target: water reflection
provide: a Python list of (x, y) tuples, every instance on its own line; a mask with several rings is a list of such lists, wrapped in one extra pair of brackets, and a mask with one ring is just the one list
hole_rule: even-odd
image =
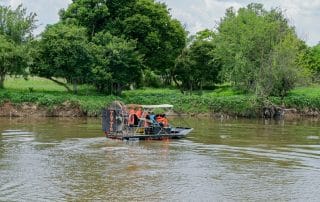
[(182, 124), (180, 120), (172, 120), (177, 125), (187, 125), (195, 128), (194, 132), (186, 139), (175, 141), (161, 141), (127, 142), (108, 140), (103, 137), (99, 119), (42, 119), (36, 120), (14, 119), (9, 120), (2, 118), (0, 122), (0, 201), (52, 201), (71, 200), (90, 201), (94, 200), (127, 201), (232, 201), (236, 200), (245, 201), (276, 200), (280, 201), (297, 200), (317, 200), (320, 196), (319, 192), (320, 188), (320, 138), (320, 122), (310, 121), (278, 122), (259, 120), (235, 120), (187, 119)]

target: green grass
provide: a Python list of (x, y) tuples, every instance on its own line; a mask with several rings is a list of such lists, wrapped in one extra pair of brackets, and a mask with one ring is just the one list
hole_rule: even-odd
[(22, 78), (19, 78), (7, 77), (4, 86), (6, 87), (4, 88), (9, 90), (28, 91), (52, 91), (63, 92), (67, 90), (65, 88), (54, 83), (54, 82), (47, 79), (36, 77), (30, 77), (26, 80)]
[[(20, 77), (14, 78), (16, 77), (7, 77), (4, 84), (5, 89), (10, 90), (18, 91), (39, 92), (67, 92), (66, 88), (62, 87), (64, 86), (59, 85), (52, 81), (44, 78), (36, 77), (30, 77), (27, 79)], [(95, 91), (93, 87), (88, 85), (79, 85), (78, 89), (80, 94), (90, 94)], [(65, 80), (61, 79), (58, 80), (61, 82), (65, 82)], [(73, 87), (69, 85), (70, 89), (71, 88)]]
[(319, 112), (320, 106), (320, 86), (318, 85), (311, 85), (313, 86), (303, 87), (299, 87), (291, 91), (288, 96), (284, 97), (283, 104), (288, 107), (294, 108), (305, 111), (308, 110), (318, 110)]
[(289, 96), (299, 96), (316, 97), (320, 97), (320, 86), (315, 84), (307, 87), (298, 87), (293, 90), (289, 93)]
[(108, 96), (102, 95), (96, 92), (93, 87), (86, 85), (79, 85), (79, 90), (78, 94), (69, 93), (65, 88), (47, 79), (35, 77), (31, 77), (26, 80), (22, 78), (14, 78), (8, 77), (5, 82), (5, 89), (0, 90), (0, 102), (9, 101), (16, 104), (27, 102), (38, 104), (39, 106), (50, 107), (57, 105), (61, 105), (66, 102), (72, 103), (73, 105), (78, 106), (86, 113), (89, 115), (95, 115), (100, 114), (101, 108), (105, 106), (117, 98), (113, 96)]
[[(90, 116), (99, 115), (102, 107), (103, 108), (114, 100), (121, 100), (126, 103), (147, 104), (161, 104), (165, 103), (174, 105), (174, 110), (183, 113), (196, 113), (219, 112), (240, 116), (247, 116), (251, 117), (256, 115), (261, 107), (253, 95), (246, 95), (235, 91), (228, 86), (223, 86), (212, 91), (205, 91), (198, 93), (183, 95), (176, 89), (156, 89), (148, 88), (130, 91), (124, 91), (121, 97), (104, 95), (97, 93), (91, 86), (85, 85), (79, 86), (79, 94), (68, 93), (66, 89), (49, 80), (36, 77), (32, 77), (27, 80), (20, 78), (7, 78), (5, 82), (5, 89), (0, 90), (0, 102), (10, 101), (13, 103), (18, 104), (26, 102), (35, 103), (40, 106), (49, 107), (60, 105), (66, 102), (72, 103), (72, 105), (79, 107)], [(282, 100), (276, 97), (269, 99), (272, 103), (280, 105), (285, 104), (286, 107), (293, 107), (299, 110), (313, 109), (320, 109), (320, 86), (316, 85), (313, 86), (296, 88), (289, 93), (289, 95)]]

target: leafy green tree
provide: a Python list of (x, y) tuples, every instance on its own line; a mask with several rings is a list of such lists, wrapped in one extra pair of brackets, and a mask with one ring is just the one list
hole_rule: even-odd
[(74, 0), (72, 4), (64, 11), (61, 12), (61, 19), (64, 21), (72, 21), (77, 24), (87, 27), (92, 36), (96, 33), (103, 31), (108, 32), (115, 36), (129, 40), (133, 40), (138, 41), (136, 45), (138, 50), (144, 57), (144, 64), (157, 73), (163, 75), (168, 76), (176, 58), (181, 52), (185, 45), (186, 37), (186, 33), (180, 22), (172, 18), (165, 4), (157, 2), (153, 0), (115, 0), (111, 1), (101, 0)]
[(101, 92), (106, 92), (113, 93), (119, 95), (124, 88), (128, 88), (130, 84), (139, 83), (141, 79), (142, 74), (142, 56), (135, 50), (136, 46), (135, 42), (130, 41), (128, 42), (127, 40), (113, 36), (109, 33), (100, 32), (96, 34), (93, 38), (91, 45), (91, 52), (93, 56), (92, 69), (93, 76), (92, 79), (97, 89)]
[(312, 78), (314, 82), (319, 82), (320, 76), (320, 44), (315, 45), (317, 46), (306, 48), (304, 52), (300, 55), (299, 60), (299, 64), (305, 68), (310, 71)]
[(23, 5), (19, 5), (16, 9), (13, 10), (9, 5), (9, 7), (3, 6), (0, 5), (0, 34), (5, 36), (13, 41), (18, 44), (24, 43), (29, 41), (32, 37), (32, 32), (36, 27), (35, 25), (36, 21), (36, 14), (34, 13), (27, 14), (26, 9), (21, 6)]
[(189, 90), (191, 91), (195, 88), (197, 88), (193, 86), (196, 86), (194, 76), (194, 71), (193, 67), (195, 66), (195, 62), (191, 57), (191, 53), (190, 49), (186, 48), (185, 48), (180, 55), (176, 60), (176, 62), (175, 66), (173, 70), (173, 79), (175, 83), (180, 89), (183, 94), (185, 90)]
[(106, 0), (73, 0), (73, 3), (71, 3), (66, 11), (62, 10), (60, 12), (61, 19), (64, 21), (68, 21), (69, 23), (73, 23), (87, 28), (88, 31), (90, 36), (92, 36), (96, 33), (102, 31), (106, 25), (108, 21), (109, 14), (109, 10), (106, 4)]
[(303, 68), (299, 66), (296, 60), (300, 52), (300, 41), (293, 35), (289, 33), (280, 43), (276, 45), (270, 54), (268, 60), (264, 61), (266, 62), (260, 70), (258, 74), (260, 77), (257, 82), (257, 92), (260, 97), (267, 95), (279, 96), (283, 98), (289, 90), (293, 89), (298, 81), (303, 78), (304, 75)]
[(27, 65), (25, 53), (23, 46), (16, 45), (13, 41), (9, 40), (5, 37), (2, 35), (0, 35), (0, 88), (4, 88), (4, 84), (5, 76), (8, 75), (18, 75), (25, 74), (25, 68)]
[[(175, 83), (183, 90), (203, 89), (202, 88), (203, 85), (213, 85), (218, 82), (218, 75), (221, 68), (221, 64), (220, 60), (216, 57), (215, 50), (216, 52), (215, 37), (215, 33), (209, 30), (203, 30), (205, 31), (198, 32), (195, 36), (191, 36), (191, 44), (183, 50), (181, 55), (177, 58), (175, 67), (173, 72), (175, 76), (174, 79)], [(181, 80), (181, 86), (179, 83)]]
[(26, 75), (26, 69), (29, 57), (28, 56), (27, 44), (32, 38), (32, 32), (35, 27), (35, 22), (36, 22), (34, 13), (27, 14), (25, 9), (20, 4), (14, 11), (11, 7), (1, 6), (0, 4), (0, 88), (3, 88), (3, 85), (6, 75), (18, 75), (22, 74)]
[(73, 82), (74, 92), (77, 92), (77, 84), (80, 82), (85, 80), (90, 77), (91, 71), (89, 67), (91, 60), (91, 56), (87, 46), (88, 42), (85, 28), (72, 25), (68, 25), (59, 23), (54, 25), (48, 26), (41, 36), (41, 40), (33, 43), (35, 48), (33, 54), (34, 59), (31, 72), (39, 76), (47, 78), (65, 87), (69, 91), (71, 91), (67, 84), (56, 79), (57, 78), (65, 78), (69, 84)]
[[(218, 33), (217, 52), (223, 63), (223, 68), (222, 75), (226, 81), (231, 81), (235, 87), (246, 92), (250, 92), (258, 94), (265, 93), (265, 97), (271, 94), (278, 95), (283, 95), (283, 90), (286, 92), (294, 86), (290, 83), (289, 88), (284, 88), (284, 85), (273, 85), (273, 89), (268, 90), (262, 88), (270, 88), (265, 86), (259, 81), (263, 78), (265, 72), (285, 68), (288, 72), (287, 76), (292, 74), (293, 82), (295, 77), (299, 76), (297, 71), (295, 62), (299, 53), (295, 50), (299, 50), (303, 43), (298, 38), (293, 27), (288, 26), (288, 21), (281, 10), (277, 9), (272, 9), (268, 11), (264, 9), (262, 4), (251, 3), (245, 8), (240, 8), (236, 13), (232, 8), (228, 9), (225, 16), (221, 21), (218, 28)], [(289, 54), (285, 55), (285, 60), (280, 63), (280, 55), (285, 54), (282, 50), (286, 50)], [(278, 76), (270, 77), (270, 79), (279, 77), (282, 71), (276, 71), (271, 73)], [(277, 68), (270, 68), (272, 62), (278, 63)], [(290, 45), (289, 41), (294, 42), (294, 46)], [(268, 83), (274, 83), (274, 80), (269, 80)], [(279, 56), (274, 55), (279, 53)], [(286, 47), (283, 45), (289, 45)]]
[(152, 70), (161, 75), (166, 76), (170, 75), (170, 71), (173, 66), (175, 60), (185, 45), (186, 37), (186, 33), (181, 25), (179, 21), (172, 19), (165, 5), (163, 4), (148, 0), (139, 0), (134, 6), (132, 10), (132, 15), (124, 19), (124, 29), (118, 33), (124, 32), (130, 39), (137, 40), (137, 47), (140, 52), (145, 55), (146, 65), (152, 69)]

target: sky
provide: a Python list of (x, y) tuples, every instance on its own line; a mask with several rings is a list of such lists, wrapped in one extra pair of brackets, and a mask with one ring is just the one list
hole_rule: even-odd
[[(290, 24), (296, 27), (296, 30), (299, 37), (305, 41), (311, 46), (316, 45), (320, 40), (320, 0), (257, 0), (253, 1), (247, 0), (158, 0), (167, 4), (173, 17), (181, 21), (190, 33), (193, 34), (206, 28), (213, 29), (216, 27), (221, 17), (223, 17), (226, 9), (232, 6), (236, 9), (243, 7), (252, 2), (261, 3), (268, 9), (272, 8), (279, 7), (285, 12), (286, 17), (290, 20)], [(33, 12), (37, 13), (38, 25), (38, 29), (34, 32), (37, 34), (41, 33), (41, 32), (47, 24), (53, 24), (59, 20), (58, 13), (59, 9), (66, 8), (71, 2), (71, 0), (0, 0), (0, 5), (9, 5), (14, 8), (20, 4), (27, 8), (29, 12)]]

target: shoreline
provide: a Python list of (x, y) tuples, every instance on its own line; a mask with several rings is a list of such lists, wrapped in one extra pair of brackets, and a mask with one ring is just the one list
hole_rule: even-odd
[[(8, 101), (0, 104), (0, 117), (29, 117), (33, 118), (48, 117), (80, 117), (98, 117), (102, 115), (98, 113), (88, 113), (80, 108), (80, 106), (76, 106), (68, 102), (63, 103), (63, 104), (50, 107), (40, 106), (36, 104), (32, 103), (25, 103), (15, 104)], [(233, 113), (215, 112), (190, 112), (177, 112), (173, 111), (168, 113), (168, 116), (181, 116), (188, 117), (207, 118), (222, 119), (245, 118), (249, 119), (254, 118), (259, 118), (272, 119), (275, 117), (263, 117), (262, 113), (258, 113), (254, 116), (242, 116), (238, 114)], [(296, 109), (283, 109), (283, 114), (278, 118), (288, 120), (292, 119), (311, 118), (320, 118), (320, 113), (316, 110), (308, 110), (300, 111)]]

